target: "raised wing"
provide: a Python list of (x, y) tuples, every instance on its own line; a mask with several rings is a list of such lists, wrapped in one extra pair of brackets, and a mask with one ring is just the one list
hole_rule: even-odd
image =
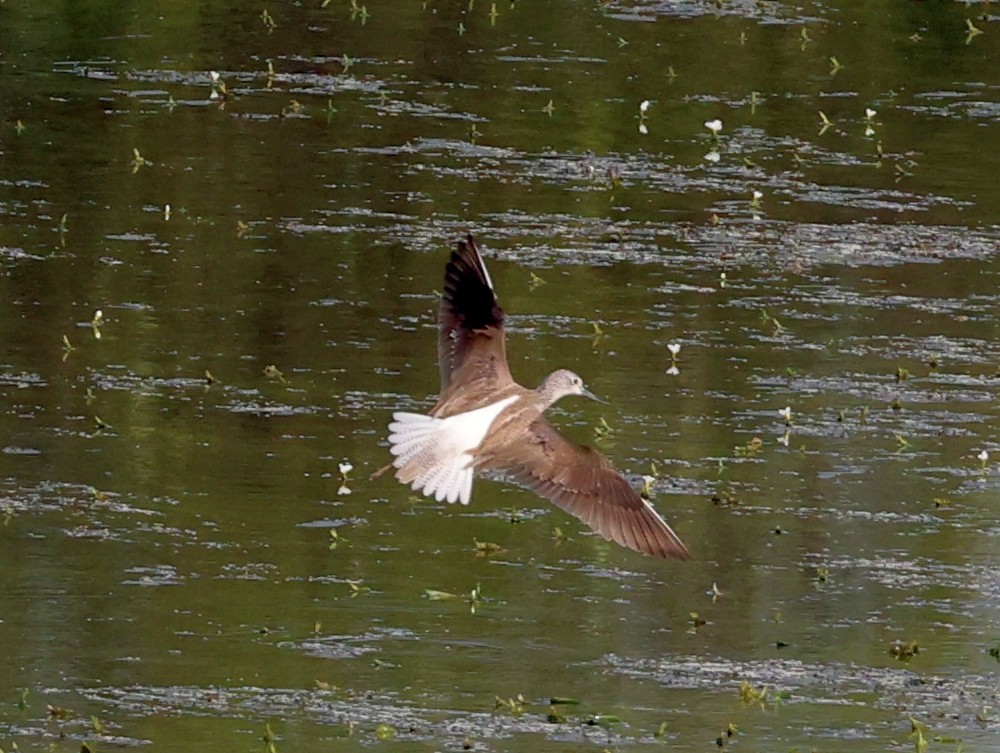
[(481, 380), (505, 383), (511, 380), (505, 353), (504, 312), (498, 303), (491, 279), (473, 237), (470, 233), (465, 240), (459, 242), (446, 267), (444, 286), (439, 312), (438, 356), (443, 394), (461, 370), (464, 376), (463, 383)]
[(484, 465), (505, 471), (538, 494), (575, 516), (606, 539), (638, 552), (654, 556), (688, 559), (688, 550), (671, 528), (647, 501), (642, 498), (600, 453), (565, 437), (544, 418), (539, 418), (531, 424), (523, 442), (507, 450), (502, 449), (489, 457)]

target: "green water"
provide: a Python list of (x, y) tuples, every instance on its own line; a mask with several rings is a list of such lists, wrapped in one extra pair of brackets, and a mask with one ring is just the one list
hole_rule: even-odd
[[(269, 4), (34, 4), (9, 0), (0, 6), (0, 395), (0, 749), (14, 749), (261, 750), (270, 727), (276, 751), (391, 747), (427, 751), (712, 750), (720, 742), (743, 750), (902, 751), (997, 750), (1000, 569), (997, 304), (1000, 195), (1000, 26), (991, 6), (946, 2), (497, 3)], [(609, 405), (565, 399), (551, 413), (560, 428), (603, 452), (636, 483), (656, 465), (655, 502), (694, 554), (686, 564), (645, 559), (593, 537), (579, 523), (519, 487), (481, 479), (468, 509), (416, 499), (389, 476), (366, 480), (389, 459), (384, 431), (392, 410), (427, 410), (437, 394), (435, 307), (448, 247), (469, 229), (481, 239), (509, 323), (508, 350), (515, 377), (532, 387), (553, 368), (575, 369)], [(503, 551), (480, 558), (474, 541), (497, 543)], [(722, 119), (717, 140), (704, 124)]]

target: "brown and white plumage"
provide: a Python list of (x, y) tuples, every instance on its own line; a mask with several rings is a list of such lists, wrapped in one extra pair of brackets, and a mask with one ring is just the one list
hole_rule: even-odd
[(497, 302), (491, 279), (471, 234), (454, 250), (446, 267), (444, 289), (439, 311), (438, 353), (442, 390), (437, 403), (427, 416), (398, 412), (390, 426), (390, 442), (397, 479), (438, 500), (469, 502), (474, 472), (489, 469), (502, 471), (587, 524), (601, 536), (637, 552), (662, 557), (688, 558), (687, 548), (658, 513), (628, 483), (601, 454), (560, 434), (543, 416), (545, 409), (567, 394), (594, 397), (575, 373), (564, 369), (551, 373), (535, 391), (517, 384), (510, 375), (505, 352), (504, 312)]

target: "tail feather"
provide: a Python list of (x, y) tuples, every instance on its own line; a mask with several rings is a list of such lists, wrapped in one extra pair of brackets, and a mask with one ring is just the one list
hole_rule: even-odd
[(473, 472), (469, 464), (473, 458), (468, 453), (457, 450), (447, 442), (448, 426), (446, 420), (418, 414), (398, 412), (393, 414), (394, 421), (389, 425), (390, 451), (394, 457), (393, 464), (397, 469), (396, 478), (402, 482), (410, 484), (413, 489), (441, 501), (469, 503), (471, 495)]

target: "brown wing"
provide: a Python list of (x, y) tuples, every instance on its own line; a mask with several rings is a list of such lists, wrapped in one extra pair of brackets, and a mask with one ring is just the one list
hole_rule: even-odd
[(458, 244), (446, 266), (444, 288), (439, 310), (438, 356), (443, 394), (460, 371), (464, 372), (462, 382), (486, 378), (490, 381), (506, 382), (511, 380), (505, 353), (504, 312), (498, 303), (491, 280), (472, 234)]
[(689, 557), (687, 548), (664, 520), (629, 484), (600, 453), (565, 437), (544, 418), (539, 418), (530, 425), (524, 442), (499, 452), (488, 459), (486, 465), (505, 471), (537, 493), (578, 518), (606, 539), (638, 552), (655, 556), (685, 559)]

